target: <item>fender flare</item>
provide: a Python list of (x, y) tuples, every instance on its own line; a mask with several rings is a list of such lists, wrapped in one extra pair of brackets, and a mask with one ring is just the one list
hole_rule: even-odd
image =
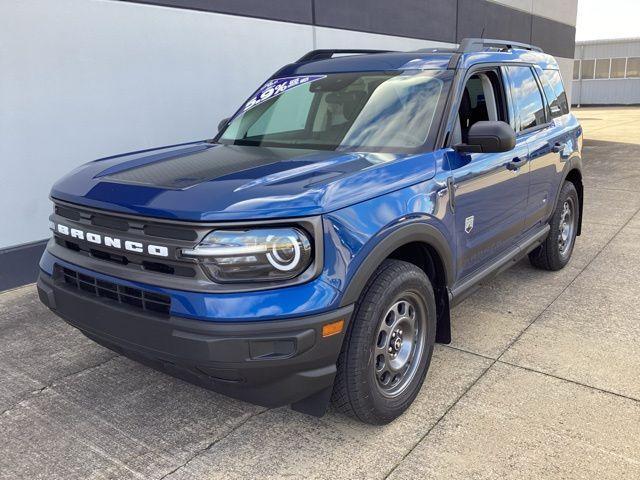
[(444, 269), (446, 287), (451, 288), (454, 278), (454, 269), (453, 256), (449, 244), (441, 231), (431, 224), (420, 220), (400, 226), (386, 227), (395, 229), (378, 241), (359, 266), (349, 282), (341, 300), (341, 306), (349, 305), (357, 301), (367, 282), (378, 267), (390, 254), (398, 248), (409, 243), (416, 242), (425, 243), (432, 247), (441, 258)]
[[(567, 163), (568, 167), (564, 169), (562, 173), (562, 177), (561, 181), (558, 186), (555, 197), (554, 206), (554, 212), (557, 207), (561, 190), (569, 175), (569, 173), (575, 170), (580, 174), (581, 182), (583, 177), (582, 164), (582, 158), (578, 155), (574, 155)], [(584, 196), (583, 194), (581, 199), (580, 197), (579, 208), (579, 219), (578, 230), (577, 234), (580, 235), (581, 231), (583, 215)]]

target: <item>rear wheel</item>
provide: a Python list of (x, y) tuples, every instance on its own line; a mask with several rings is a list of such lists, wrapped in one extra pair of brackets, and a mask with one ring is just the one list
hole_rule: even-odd
[(547, 238), (544, 243), (529, 254), (531, 264), (538, 268), (555, 271), (563, 268), (570, 260), (573, 250), (577, 233), (580, 212), (578, 195), (574, 185), (569, 182), (565, 182), (561, 190), (559, 200), (550, 223), (550, 230)]
[(370, 424), (386, 424), (402, 414), (416, 397), (424, 380), (431, 358), (435, 341), (436, 309), (433, 289), (428, 278), (422, 270), (410, 263), (397, 260), (386, 260), (375, 272), (360, 298), (337, 365), (338, 369), (332, 397), (334, 405), (339, 410)]

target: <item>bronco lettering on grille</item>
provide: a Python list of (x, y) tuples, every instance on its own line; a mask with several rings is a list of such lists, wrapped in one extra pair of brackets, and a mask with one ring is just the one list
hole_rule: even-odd
[(62, 235), (81, 240), (86, 240), (87, 242), (112, 248), (124, 250), (136, 253), (146, 253), (150, 255), (161, 257), (168, 257), (169, 253), (167, 246), (162, 246), (149, 244), (145, 246), (142, 242), (127, 240), (85, 231), (62, 224), (54, 224), (54, 231)]

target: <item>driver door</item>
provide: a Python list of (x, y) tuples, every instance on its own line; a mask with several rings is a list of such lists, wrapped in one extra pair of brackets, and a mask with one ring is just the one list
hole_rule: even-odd
[[(529, 184), (528, 146), (524, 140), (518, 140), (512, 151), (497, 153), (463, 153), (452, 150), (447, 153), (450, 169), (449, 186), (454, 192), (454, 214), (457, 255), (457, 280), (461, 280), (495, 261), (501, 254), (514, 245), (523, 231)], [(468, 77), (458, 113), (459, 117), (459, 131), (453, 135), (452, 143), (459, 141), (465, 142), (465, 135), (471, 125), (480, 120), (500, 120), (514, 125), (514, 121), (509, 118), (508, 92), (500, 69), (496, 68), (477, 72)]]

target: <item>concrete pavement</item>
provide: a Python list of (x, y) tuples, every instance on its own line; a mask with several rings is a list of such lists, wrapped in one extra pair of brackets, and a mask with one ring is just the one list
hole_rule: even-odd
[(206, 478), (475, 478), (640, 478), (640, 280), (640, 153), (640, 108), (577, 109), (585, 130), (585, 209), (583, 230), (570, 265), (559, 273), (540, 272), (524, 261), (487, 284), (453, 311), (454, 342), (449, 346), (437, 345), (429, 375), (413, 407), (402, 417), (386, 427), (369, 427), (331, 411), (320, 420), (283, 408), (267, 410), (218, 395), (154, 371), (101, 348), (49, 313), (39, 302), (33, 285), (0, 294), (0, 478), (153, 478), (185, 479)]

